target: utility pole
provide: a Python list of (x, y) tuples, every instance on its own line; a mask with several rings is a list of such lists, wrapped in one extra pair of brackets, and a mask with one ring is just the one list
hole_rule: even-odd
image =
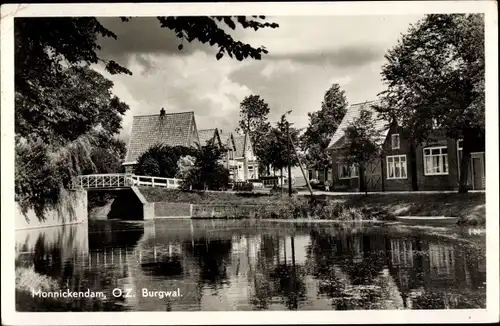
[(306, 181), (307, 186), (311, 195), (311, 198), (313, 198), (314, 194), (308, 178), (305, 173), (304, 169), (300, 160), (299, 154), (292, 140), (289, 137), (289, 141), (295, 153), (300, 168), (305, 181)]
[(290, 137), (289, 130), (290, 124), (287, 120), (287, 149), (288, 169), (288, 187), (289, 197), (293, 196), (292, 195), (292, 191), (291, 164), (290, 160), (291, 156), (290, 145)]

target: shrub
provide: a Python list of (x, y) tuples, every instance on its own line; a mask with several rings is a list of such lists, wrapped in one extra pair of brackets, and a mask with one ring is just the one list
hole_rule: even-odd
[(58, 284), (55, 280), (49, 277), (40, 274), (35, 271), (33, 266), (28, 267), (16, 267), (15, 272), (15, 286), (16, 290), (28, 291), (30, 292), (33, 290), (54, 291), (59, 289)]
[(170, 146), (160, 144), (156, 144), (148, 149), (138, 158), (134, 173), (138, 175), (152, 176), (170, 178), (174, 178), (178, 175), (179, 169), (178, 162), (181, 157), (190, 155), (194, 155), (194, 150), (190, 148), (179, 146), (172, 147)]
[(485, 217), (483, 216), (479, 216), (472, 214), (461, 214), (458, 219), (457, 224), (461, 226), (483, 226), (486, 224)]
[(364, 219), (364, 214), (359, 209), (355, 208), (346, 208), (339, 214), (337, 219), (343, 221), (360, 221)]

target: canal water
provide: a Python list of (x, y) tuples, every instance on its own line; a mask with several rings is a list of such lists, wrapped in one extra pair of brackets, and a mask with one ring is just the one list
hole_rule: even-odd
[(148, 222), (92, 221), (88, 224), (16, 232), (16, 272), (29, 270), (41, 283), (50, 281), (52, 285), (43, 291), (66, 291), (104, 293), (105, 298), (82, 297), (69, 299), (33, 297), (28, 290), (15, 292), (17, 311), (164, 311), (307, 310), (404, 309), (452, 309), (485, 308), (486, 286), (485, 239), (457, 228), (412, 228), (399, 225), (311, 224), (281, 223), (269, 221), (191, 220), (158, 220)]

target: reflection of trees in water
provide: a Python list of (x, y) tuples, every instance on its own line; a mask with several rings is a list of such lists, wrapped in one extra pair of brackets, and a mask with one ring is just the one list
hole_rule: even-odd
[(256, 269), (253, 275), (253, 280), (248, 280), (253, 283), (255, 293), (250, 300), (256, 310), (267, 310), (273, 295), (273, 290), (270, 277), (272, 268), (274, 267), (279, 258), (279, 239), (269, 235), (263, 235), (261, 238), (261, 248), (258, 254), (257, 254)]
[(92, 250), (102, 249), (108, 247), (131, 247), (136, 246), (138, 242), (144, 234), (144, 224), (134, 224), (125, 222), (113, 221), (94, 221), (91, 226), (91, 229), (88, 234), (89, 240), (89, 249)]
[(202, 282), (215, 288), (219, 287), (228, 280), (227, 267), (231, 252), (232, 245), (231, 240), (226, 240), (202, 238), (184, 242), (185, 252), (194, 257), (200, 270), (200, 276)]
[[(279, 298), (289, 310), (297, 310), (301, 301), (306, 297), (306, 291), (305, 278), (306, 272), (304, 267), (295, 263), (295, 249), (294, 236), (290, 237), (291, 242), (289, 248), (286, 247), (286, 238), (281, 239), (269, 236), (262, 236), (261, 249), (257, 256), (257, 269), (253, 276), (253, 281), (255, 292), (250, 301), (256, 310), (268, 309), (269, 305), (274, 298)], [(281, 249), (283, 249), (283, 259), (281, 256)]]
[(174, 255), (161, 255), (152, 261), (141, 263), (141, 266), (146, 275), (159, 276), (165, 278), (175, 278), (177, 279), (182, 278), (183, 273), (182, 260), (180, 255)]
[(62, 257), (61, 248), (55, 244), (46, 244), (43, 233), (37, 240), (34, 248), (33, 263), (35, 272), (46, 275), (56, 278), (60, 277), (62, 272)]
[(332, 300), (332, 304), (337, 310), (358, 309), (369, 309), (376, 306), (382, 299), (383, 295), (384, 280), (380, 276), (386, 264), (385, 248), (386, 244), (386, 236), (379, 234), (368, 234), (339, 231), (334, 234), (312, 230), (311, 235), (311, 244), (309, 250), (309, 257), (312, 268), (312, 274), (318, 281), (318, 294), (325, 295)]

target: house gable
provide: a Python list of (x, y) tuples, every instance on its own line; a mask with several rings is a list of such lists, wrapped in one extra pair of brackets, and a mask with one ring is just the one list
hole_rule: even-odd
[(381, 116), (373, 109), (373, 105), (377, 105), (378, 101), (367, 102), (354, 104), (349, 106), (346, 113), (334, 134), (332, 138), (328, 147), (331, 150), (340, 149), (344, 146), (346, 142), (345, 135), (345, 130), (355, 119), (359, 118), (360, 114), (362, 110), (367, 110), (372, 112), (374, 117), (375, 117), (374, 124), (375, 129), (381, 133), (381, 140), (379, 140), (380, 144), (385, 140), (388, 132), (390, 123)]
[(218, 146), (220, 147), (222, 143), (221, 143), (218, 130), (217, 128), (212, 128), (214, 129), (203, 129), (198, 131), (200, 143), (201, 146), (204, 146), (209, 143), (213, 143)]
[(192, 146), (198, 137), (194, 115), (194, 112), (166, 113), (162, 118), (159, 114), (134, 116), (127, 148), (127, 153), (124, 165), (131, 164), (135, 164), (140, 155), (153, 145), (160, 144), (171, 146), (183, 146), (188, 147)]

